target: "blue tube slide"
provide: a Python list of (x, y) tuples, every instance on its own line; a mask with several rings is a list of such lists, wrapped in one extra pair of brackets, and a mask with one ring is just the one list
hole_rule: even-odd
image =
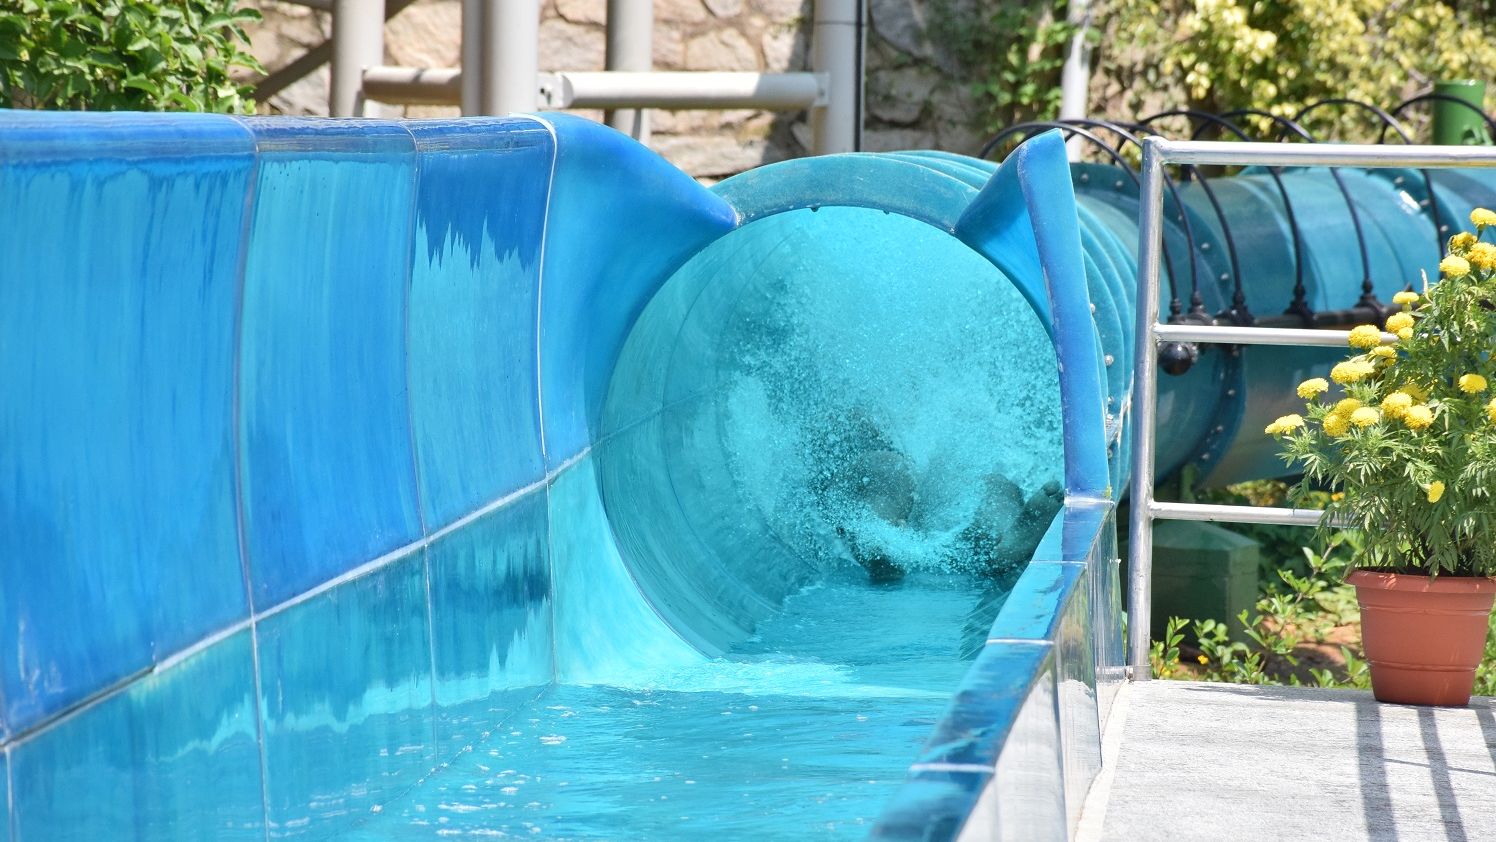
[[(1057, 134), (1035, 137), (1001, 165), (933, 152), (835, 156), (770, 165), (706, 189), (623, 135), (565, 116), (414, 122), (0, 112), (0, 467), (0, 741), (8, 790), (0, 838), (411, 838), (434, 825), (558, 838), (696, 838), (707, 827), (748, 839), (874, 833), (884, 838), (952, 836), (1035, 767), (1052, 768), (1055, 799), (1033, 819), (1037, 839), (1072, 827), (1121, 658), (1112, 513), (1127, 472), (1137, 191), (1107, 168), (1070, 170)], [(1206, 352), (1189, 374), (1164, 380), (1161, 471), (1196, 462), (1214, 479), (1276, 472), (1254, 430), (1309, 358), (1252, 352)], [(1298, 266), (1316, 308), (1353, 304), (1363, 276), (1328, 220), (1296, 251), (1286, 248), (1281, 199), (1250, 172), (1217, 182), (1253, 312), (1281, 310)], [(1384, 298), (1436, 258), (1432, 227), (1406, 183), (1347, 173), (1365, 231), (1374, 287)], [(1174, 283), (1220, 309), (1233, 291), (1225, 228), (1190, 184), (1167, 232)], [(1295, 212), (1331, 218), (1339, 196), (1319, 171), (1285, 173)], [(1462, 208), (1475, 189), (1438, 181), (1439, 207)]]

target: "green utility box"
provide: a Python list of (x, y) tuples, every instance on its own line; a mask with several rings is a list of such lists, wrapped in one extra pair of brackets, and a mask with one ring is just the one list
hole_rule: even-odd
[(1434, 143), (1438, 145), (1489, 145), (1492, 141), (1488, 131), (1484, 106), (1486, 82), (1475, 80), (1451, 80), (1436, 83), (1433, 93), (1432, 110), (1432, 130)]
[[(1163, 640), (1167, 619), (1176, 616), (1189, 620), (1210, 618), (1225, 622), (1232, 629), (1232, 639), (1246, 640), (1238, 615), (1244, 610), (1252, 613), (1257, 599), (1260, 549), (1257, 542), (1209, 522), (1155, 521), (1153, 537), (1152, 637), (1156, 640)], [(1186, 640), (1193, 640), (1192, 630), (1186, 628)]]

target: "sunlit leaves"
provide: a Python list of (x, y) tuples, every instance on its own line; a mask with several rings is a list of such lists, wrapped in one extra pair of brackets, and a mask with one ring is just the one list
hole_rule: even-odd
[(262, 70), (250, 53), (242, 23), (260, 18), (256, 10), (236, 8), (236, 0), (12, 0), (14, 12), (0, 12), (0, 106), (70, 110), (179, 110), (242, 113), (254, 110), (247, 86), (235, 82), (233, 70)]

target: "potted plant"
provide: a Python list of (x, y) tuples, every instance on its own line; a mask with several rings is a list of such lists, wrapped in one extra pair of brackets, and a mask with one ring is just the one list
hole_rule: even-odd
[(1387, 337), (1373, 324), (1352, 329), (1348, 342), (1357, 352), (1333, 367), (1328, 378), (1307, 379), (1297, 390), (1307, 403), (1305, 414), (1280, 417), (1265, 430), (1285, 443), (1284, 459), (1304, 472), (1289, 498), (1297, 504), (1310, 490), (1329, 488), (1332, 493), (1322, 523), (1360, 530), (1365, 548), (1348, 580), (1356, 586), (1375, 698), (1385, 702), (1457, 706), (1467, 704), (1482, 654), (1496, 585), (1496, 392), (1496, 243), (1482, 241), (1489, 230), (1496, 235), (1496, 212), (1479, 208), (1470, 215), (1476, 231), (1452, 236), (1436, 283), (1398, 293), (1393, 300), (1401, 309), (1386, 320)]

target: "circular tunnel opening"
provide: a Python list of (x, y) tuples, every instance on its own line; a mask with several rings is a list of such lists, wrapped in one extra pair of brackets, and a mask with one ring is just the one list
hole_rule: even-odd
[(830, 206), (769, 215), (732, 231), (693, 257), (665, 282), (637, 320), (613, 373), (595, 454), (604, 504), (624, 561), (655, 610), (689, 642), (714, 655), (745, 639), (793, 593), (830, 582), (876, 588), (907, 580), (1012, 582), (1061, 504), (1062, 452), (1057, 364), (1045, 327), (1005, 274), (950, 234), (913, 218), (873, 209)]

